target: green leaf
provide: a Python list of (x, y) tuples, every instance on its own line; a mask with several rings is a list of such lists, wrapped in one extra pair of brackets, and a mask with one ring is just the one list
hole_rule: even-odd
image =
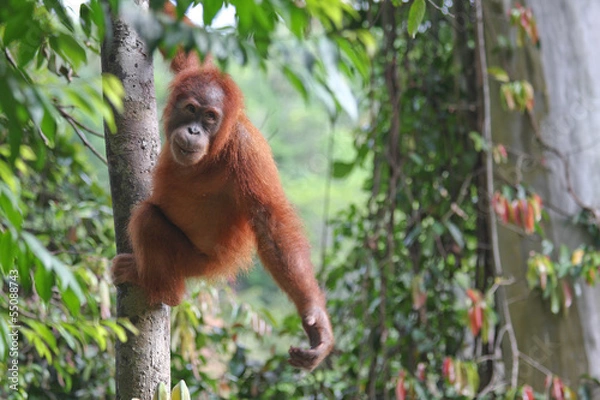
[(82, 28), (85, 34), (89, 37), (91, 34), (92, 25), (91, 20), (91, 16), (92, 12), (90, 7), (87, 3), (83, 3), (80, 5), (79, 14), (80, 20)]
[(32, 342), (36, 350), (40, 357), (45, 358), (51, 365), (52, 361), (52, 354), (47, 346), (39, 337), (35, 336), (34, 335)]
[(105, 73), (102, 76), (102, 86), (103, 94), (107, 97), (111, 104), (117, 111), (122, 112), (123, 110), (123, 101), (125, 94), (125, 90), (123, 86), (121, 81), (115, 76), (111, 74)]
[(303, 38), (305, 30), (308, 25), (309, 19), (306, 13), (303, 9), (299, 8), (294, 4), (290, 2), (289, 7), (289, 15), (288, 26), (290, 30), (297, 38)]
[(81, 304), (80, 298), (70, 286), (67, 290), (63, 290), (61, 294), (62, 300), (65, 305), (69, 311), (71, 315), (75, 316), (80, 314), (80, 310)]
[(7, 229), (4, 233), (0, 233), (0, 267), (2, 267), (2, 270), (5, 275), (14, 267), (14, 260), (16, 252), (18, 248), (14, 242), (11, 231)]
[(27, 319), (26, 323), (47, 345), (54, 354), (58, 354), (58, 349), (56, 339), (53, 334), (51, 330), (45, 325), (37, 321), (31, 319)]
[(338, 51), (331, 40), (324, 38), (319, 41), (319, 51), (323, 65), (326, 71), (326, 83), (328, 88), (334, 96), (337, 102), (341, 107), (350, 117), (353, 121), (357, 121), (358, 117), (358, 108), (357, 101), (349, 85), (338, 69), (337, 64), (337, 59)]
[(446, 221), (444, 224), (448, 229), (448, 231), (457, 244), (461, 249), (464, 248), (465, 243), (464, 240), (462, 233), (460, 230), (455, 224), (450, 221)]
[(77, 343), (73, 335), (66, 330), (62, 325), (58, 324), (54, 328), (59, 332), (60, 336), (67, 344), (72, 350), (77, 351), (79, 350)]
[(52, 290), (53, 282), (51, 274), (51, 271), (48, 270), (39, 266), (35, 269), (34, 278), (34, 282), (36, 290), (40, 297), (46, 302), (50, 300), (52, 296)]
[(308, 99), (308, 92), (304, 83), (300, 77), (287, 66), (283, 66), (283, 72), (284, 74), (290, 82), (302, 96), (305, 101), (309, 100)]
[(354, 167), (354, 163), (347, 163), (339, 161), (335, 161), (333, 164), (333, 177), (338, 178), (343, 178), (349, 175), (352, 171)]
[(478, 132), (474, 131), (470, 131), (469, 133), (469, 137), (473, 142), (475, 150), (479, 152), (481, 151), (488, 150), (489, 148), (488, 144), (481, 134)]
[(0, 182), (0, 215), (5, 215), (9, 222), (19, 231), (21, 230), (23, 219), (22, 213), (19, 207), (17, 198), (15, 197), (13, 193), (8, 187), (8, 186)]
[(120, 318), (116, 321), (121, 325), (130, 332), (134, 335), (138, 335), (139, 334), (139, 330), (138, 329), (129, 319), (125, 318)]
[(84, 63), (86, 62), (87, 58), (85, 50), (73, 36), (63, 33), (59, 33), (56, 37), (52, 38), (50, 42), (55, 50), (76, 69)]
[(207, 1), (203, 2), (202, 6), (203, 14), (203, 21), (205, 26), (210, 26), (213, 20), (223, 6), (223, 0), (214, 0), (212, 1)]
[(115, 334), (119, 341), (124, 342), (128, 341), (127, 340), (127, 335), (124, 328), (117, 323), (117, 322), (110, 320), (105, 320), (101, 322), (101, 323), (111, 329)]
[(107, 345), (106, 339), (107, 333), (105, 328), (98, 324), (90, 325), (83, 327), (83, 331), (91, 338), (96, 342), (100, 349), (100, 350), (104, 351), (106, 348), (106, 343)]
[(408, 22), (408, 31), (409, 35), (413, 38), (415, 37), (419, 27), (424, 17), (426, 7), (425, 0), (415, 0), (411, 6), (409, 11)]
[[(6, 23), (3, 35), (4, 46), (8, 46), (11, 42), (15, 41), (19, 41), (23, 39), (27, 32), (29, 27), (29, 23), (31, 20), (30, 14), (22, 10), (18, 10), (20, 11), (16, 14), (12, 15), (10, 19)], [(33, 3), (28, 3), (31, 5), (29, 13), (33, 13)]]
[(89, 4), (91, 12), (91, 18), (98, 29), (98, 34), (97, 32), (99, 38), (104, 38), (105, 26), (105, 19), (106, 17), (104, 9), (98, 0), (90, 0)]
[(489, 67), (488, 70), (488, 74), (489, 74), (497, 80), (497, 81), (506, 83), (510, 81), (508, 74), (505, 70), (499, 67)]
[(54, 0), (44, 0), (44, 4), (47, 8), (55, 11), (63, 25), (66, 26), (69, 31), (74, 32), (74, 28), (72, 22), (70, 18), (67, 14), (65, 9), (62, 5), (60, 1)]
[(344, 38), (337, 38), (336, 43), (340, 49), (346, 56), (351, 62), (353, 67), (359, 72), (362, 78), (366, 80), (369, 75), (369, 61), (367, 56), (363, 50), (355, 44)]
[[(20, 185), (19, 181), (15, 175), (13, 171), (6, 162), (0, 160), (0, 185), (6, 185), (6, 190), (7, 190), (13, 193), (18, 193), (19, 191)], [(3, 154), (5, 157), (11, 154), (8, 150), (7, 154)], [(0, 193), (2, 190), (0, 187)]]
[(42, 118), (40, 122), (40, 128), (44, 134), (49, 140), (52, 144), (56, 135), (57, 125), (56, 121), (53, 116), (52, 113), (45, 109)]
[(51, 254), (36, 237), (28, 232), (24, 231), (20, 233), (21, 235), (30, 250), (46, 269), (53, 271), (61, 284), (61, 290), (66, 293), (63, 293), (63, 296), (71, 289), (73, 293), (79, 301), (83, 301), (85, 298), (81, 288), (74, 275), (66, 265)]

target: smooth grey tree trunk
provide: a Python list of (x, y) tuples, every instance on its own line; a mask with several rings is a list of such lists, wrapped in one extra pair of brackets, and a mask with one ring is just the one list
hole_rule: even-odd
[[(132, 207), (141, 200), (147, 197), (151, 189), (151, 171), (156, 162), (160, 145), (153, 75), (152, 55), (134, 30), (116, 15), (112, 17), (112, 27), (102, 47), (102, 71), (113, 74), (121, 80), (125, 89), (124, 112), (116, 117), (117, 133), (113, 134), (105, 127), (106, 146), (118, 253), (131, 252), (127, 231), (127, 225)], [(164, 305), (149, 307), (144, 294), (140, 289), (131, 285), (120, 285), (117, 289), (117, 317), (128, 317), (139, 330), (139, 336), (129, 335), (127, 343), (117, 343), (116, 354), (116, 378), (117, 400), (141, 399), (150, 400), (159, 382), (164, 382), (170, 388), (170, 309)], [(142, 6), (147, 6), (147, 1), (141, 0)]]
[[(516, 29), (508, 25), (507, 14), (514, 2), (507, 0), (489, 0), (485, 3), (486, 43), (489, 65), (506, 69), (512, 80), (525, 79), (532, 83), (536, 92), (535, 120), (545, 141), (567, 156), (573, 190), (582, 201), (593, 208), (600, 207), (600, 77), (598, 70), (600, 63), (600, 3), (595, 0), (527, 0), (524, 5), (532, 7), (539, 27), (542, 46), (538, 49), (528, 41), (524, 48), (516, 48)], [(530, 291), (525, 280), (528, 254), (532, 250), (540, 251), (541, 245), (539, 238), (524, 235), (498, 224), (500, 253), (504, 275), (515, 277), (516, 283), (507, 288), (511, 316), (517, 339), (519, 351), (536, 362), (520, 361), (519, 382), (531, 384), (541, 390), (548, 371), (562, 376), (575, 389), (584, 373), (600, 378), (600, 291), (577, 281), (576, 301), (566, 314), (552, 315), (549, 301), (542, 300), (539, 291)], [(544, 223), (546, 235), (558, 248), (562, 243), (574, 248), (591, 240), (583, 228), (573, 224), (572, 219), (581, 209), (568, 192), (563, 161), (544, 149), (536, 139), (529, 116), (504, 110), (500, 102), (499, 83), (491, 84), (492, 132), (494, 142), (506, 144), (512, 152), (508, 166), (497, 168), (499, 174), (514, 182), (521, 179), (524, 184), (532, 186), (543, 198), (551, 219)], [(512, 52), (498, 51), (498, 35), (506, 36), (514, 47)], [(510, 369), (510, 354), (506, 354), (506, 367)]]

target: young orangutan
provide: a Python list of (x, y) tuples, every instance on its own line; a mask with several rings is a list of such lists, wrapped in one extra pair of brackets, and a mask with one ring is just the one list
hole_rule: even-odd
[(134, 209), (129, 225), (133, 254), (119, 254), (113, 261), (112, 271), (115, 284), (127, 282), (142, 286), (152, 304), (161, 302), (174, 306), (180, 303), (185, 291), (184, 279), (191, 277), (209, 278), (234, 275), (239, 268), (248, 265), (255, 246), (264, 265), (279, 285), (295, 304), (310, 342), (310, 349), (290, 348), (290, 364), (311, 371), (329, 354), (334, 344), (331, 326), (325, 306), (325, 298), (315, 278), (308, 245), (301, 222), (284, 194), (270, 148), (263, 136), (244, 114), (242, 94), (233, 80), (210, 63), (201, 64), (195, 54), (180, 53), (172, 61), (171, 68), (175, 74), (164, 114), (164, 129), (166, 137), (153, 177), (153, 193)]

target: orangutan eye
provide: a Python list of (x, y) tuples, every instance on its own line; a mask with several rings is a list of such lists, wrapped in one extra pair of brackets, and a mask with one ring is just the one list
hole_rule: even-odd
[(192, 104), (187, 104), (185, 107), (186, 110), (191, 113), (194, 114), (196, 113), (196, 107)]
[(211, 123), (212, 123), (216, 122), (218, 117), (216, 113), (213, 111), (207, 111), (205, 114), (205, 121)]

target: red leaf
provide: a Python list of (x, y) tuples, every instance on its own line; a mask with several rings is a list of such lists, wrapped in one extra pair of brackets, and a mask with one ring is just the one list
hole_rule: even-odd
[(596, 268), (590, 268), (587, 273), (585, 277), (586, 282), (590, 285), (591, 285), (595, 282), (596, 278), (596, 274), (597, 270)]
[(516, 211), (513, 205), (514, 203), (511, 204), (508, 200), (508, 199), (504, 198), (505, 206), (505, 207), (507, 211), (507, 222), (510, 223), (516, 223)]
[(483, 311), (480, 305), (476, 304), (468, 311), (470, 323), (470, 327), (472, 332), (474, 336), (477, 336), (481, 330), (483, 317)]
[(519, 225), (517, 226), (522, 226), (522, 222), (521, 211), (519, 205), (519, 201), (514, 199), (511, 203), (511, 208), (513, 211), (514, 218), (513, 220), (514, 224)]
[(508, 157), (508, 154), (506, 149), (504, 145), (500, 144), (497, 147), (499, 152), (501, 156), (505, 159)]
[(524, 385), (522, 389), (522, 394), (523, 400), (534, 400), (534, 393), (532, 387), (528, 385)]
[(454, 365), (453, 359), (449, 357), (445, 357), (443, 364), (442, 373), (444, 377), (450, 384), (454, 384), (456, 378), (455, 374)]
[(534, 232), (535, 224), (535, 215), (533, 207), (526, 201), (524, 201), (525, 206), (527, 211), (525, 213), (525, 219), (524, 217), (525, 223), (524, 228), (526, 233), (530, 234)]
[(479, 291), (475, 289), (467, 289), (466, 292), (467, 296), (471, 299), (473, 303), (478, 303), (481, 299), (481, 295)]
[(492, 206), (495, 212), (500, 218), (503, 222), (507, 222), (505, 220), (507, 217), (507, 210), (505, 204), (506, 204), (505, 199), (499, 192), (496, 192), (493, 197), (492, 200)]
[(530, 199), (530, 205), (533, 209), (535, 217), (535, 219), (538, 223), (541, 219), (542, 215), (541, 213), (543, 204), (540, 196), (534, 193)]
[(564, 385), (562, 381), (559, 377), (554, 377), (553, 382), (552, 395), (555, 400), (564, 400)]
[(396, 399), (397, 400), (405, 400), (406, 398), (406, 390), (404, 385), (405, 381), (405, 373), (406, 372), (402, 371), (399, 374), (398, 381), (395, 389)]

